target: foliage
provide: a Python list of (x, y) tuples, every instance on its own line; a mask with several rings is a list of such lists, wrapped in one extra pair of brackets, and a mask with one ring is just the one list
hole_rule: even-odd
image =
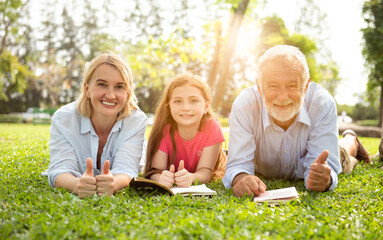
[(25, 79), (31, 75), (31, 73), (27, 66), (23, 64), (19, 61), (18, 57), (12, 54), (5, 49), (0, 56), (0, 100), (4, 100), (5, 102), (9, 102), (9, 96), (12, 94), (22, 94), (26, 87)]
[(337, 104), (337, 115), (341, 115), (344, 110), (349, 117), (352, 113), (354, 108), (354, 106), (347, 105), (345, 104), (343, 105)]
[[(40, 175), (49, 165), (48, 143), (49, 139), (49, 126), (0, 124), (0, 239), (147, 239), (322, 239), (381, 239), (383, 235), (382, 171), (377, 161), (370, 165), (359, 164), (350, 175), (340, 174), (338, 187), (333, 191), (321, 193), (310, 192), (305, 189), (302, 181), (289, 181), (263, 178), (269, 189), (295, 186), (300, 194), (299, 201), (279, 206), (258, 205), (245, 198), (236, 199), (230, 190), (226, 190), (220, 181), (207, 184), (219, 194), (211, 198), (170, 196), (126, 188), (112, 197), (96, 197), (80, 200), (66, 190), (49, 188), (46, 177)], [(376, 151), (380, 139), (360, 138), (370, 152)]]
[[(0, 37), (7, 40), (1, 43), (8, 55), (0, 56), (5, 59), (0, 67), (0, 113), (25, 111), (29, 107), (55, 108), (76, 99), (80, 90), (83, 70), (87, 63), (101, 52), (113, 51), (126, 57), (133, 70), (139, 103), (140, 107), (146, 112), (154, 112), (158, 100), (165, 84), (179, 72), (190, 71), (201, 76), (210, 83), (218, 79), (219, 84), (212, 84), (213, 95), (217, 95), (213, 107), (224, 116), (228, 116), (233, 101), (242, 89), (254, 83), (254, 71), (257, 58), (266, 48), (274, 44), (290, 44), (300, 47), (307, 56), (311, 72), (312, 80), (318, 82), (334, 93), (339, 79), (337, 65), (331, 61), (323, 62), (317, 61), (318, 42), (299, 33), (289, 33), (282, 20), (275, 17), (264, 19), (260, 26), (258, 13), (262, 11), (261, 1), (233, 0), (222, 0), (194, 1), (180, 0), (171, 5), (165, 1), (139, 0), (125, 1), (123, 5), (117, 1), (103, 0), (99, 1), (83, 0), (78, 1), (68, 0), (8, 0), (0, 2), (0, 16), (4, 16), (0, 25)], [(309, 24), (323, 16), (312, 0), (306, 0), (307, 4), (301, 5), (302, 11), (297, 24), (297, 29), (320, 29), (318, 24)], [(234, 16), (231, 22), (226, 22), (227, 13), (242, 13), (246, 10), (240, 29)], [(32, 9), (39, 12), (39, 23), (32, 26), (31, 15), (26, 9)], [(6, 63), (18, 68), (17, 82), (12, 76), (13, 72), (4, 71)], [(260, 48), (255, 42), (260, 33), (264, 38)], [(234, 47), (242, 51), (230, 52)], [(237, 26), (234, 32), (233, 24)]]
[(379, 123), (381, 127), (382, 125), (383, 89), (383, 44), (381, 40), (383, 39), (383, 0), (366, 0), (363, 5), (362, 16), (366, 23), (366, 27), (362, 29), (364, 41), (363, 46), (363, 50), (362, 52), (365, 57), (367, 66), (369, 70), (369, 77), (367, 85), (367, 91), (370, 96), (375, 88), (379, 88), (380, 94), (380, 106)]
[(0, 123), (21, 123), (22, 121), (22, 117), (18, 115), (1, 114), (0, 115)]
[(161, 36), (157, 38), (150, 38), (148, 44), (139, 43), (135, 47), (128, 44), (124, 54), (127, 58), (133, 73), (136, 84), (136, 94), (139, 101), (139, 106), (145, 112), (154, 113), (156, 109), (156, 105), (167, 83), (171, 80), (178, 74), (184, 72), (189, 72), (201, 76), (202, 67), (208, 60), (208, 56), (206, 50), (203, 46), (196, 45), (195, 41), (191, 38), (184, 38), (182, 29), (178, 29), (169, 36)]
[[(218, 74), (210, 75), (208, 76), (214, 78), (209, 78), (210, 88), (215, 89), (213, 101), (217, 107), (221, 106), (225, 96), (227, 95), (227, 89), (230, 85), (229, 83), (231, 79), (230, 67), (232, 64), (232, 60), (235, 50), (240, 28), (248, 6), (250, 0), (241, 0), (233, 9), (232, 18), (229, 26), (226, 31), (227, 31), (226, 36), (219, 36), (219, 38), (224, 46), (222, 48), (215, 48), (214, 56), (218, 59), (213, 59), (211, 64), (212, 70)], [(216, 80), (218, 82), (215, 84)]]
[(378, 124), (379, 115), (379, 111), (377, 107), (369, 105), (365, 106), (367, 105), (360, 103), (356, 104), (352, 106), (346, 105), (337, 105), (337, 109), (338, 115), (341, 115), (342, 111), (345, 111), (349, 117), (350, 116), (354, 121), (374, 119), (378, 122), (373, 126), (377, 126)]
[(322, 85), (334, 96), (336, 88), (340, 80), (338, 67), (335, 62), (331, 61), (324, 63), (318, 63), (316, 59), (318, 50), (316, 42), (309, 37), (299, 33), (290, 33), (286, 27), (284, 21), (279, 17), (274, 15), (274, 16), (264, 18), (262, 24), (262, 29), (260, 37), (260, 41), (258, 44), (258, 56), (262, 55), (266, 50), (275, 45), (284, 44), (296, 46), (305, 54), (309, 68), (311, 81), (316, 82)]
[[(28, 41), (24, 38), (23, 34), (27, 35), (26, 32), (28, 29), (20, 23), (21, 16), (24, 12), (23, 11), (24, 6), (28, 3), (28, 1), (14, 0), (0, 1), (0, 102), (8, 103), (10, 100), (10, 96), (14, 95), (18, 96), (23, 94), (26, 87), (26, 79), (32, 75), (32, 74), (24, 60), (22, 58), (22, 54), (19, 53), (23, 46), (22, 41)], [(19, 44), (18, 49), (14, 46)], [(4, 104), (4, 109), (8, 105)], [(25, 53), (28, 50), (23, 49)]]
[(351, 115), (350, 116), (355, 120), (374, 119), (379, 119), (379, 113), (378, 109), (370, 106), (366, 106), (360, 103), (358, 103), (354, 106), (353, 110), (354, 109)]
[[(150, 87), (152, 82), (164, 81), (163, 77), (166, 72), (169, 79), (179, 71), (185, 71), (189, 70), (200, 71), (200, 65), (208, 55), (201, 56), (199, 48), (194, 46), (195, 42), (189, 37), (191, 29), (197, 27), (189, 20), (195, 12), (197, 4), (186, 0), (178, 1), (173, 5), (166, 4), (149, 0), (143, 1), (134, 0), (121, 4), (106, 0), (96, 2), (88, 0), (73, 1), (69, 0), (39, 1), (31, 0), (30, 4), (34, 6), (45, 5), (40, 11), (37, 7), (40, 14), (38, 27), (31, 28), (30, 15), (24, 14), (18, 9), (12, 9), (13, 4), (22, 2), (13, 0), (0, 5), (0, 13), (6, 15), (10, 12), (17, 16), (21, 15), (20, 21), (30, 28), (28, 32), (31, 37), (27, 43), (33, 54), (25, 60), (37, 76), (23, 77), (25, 93), (22, 88), (18, 88), (16, 94), (12, 94), (11, 105), (7, 106), (5, 102), (1, 100), (2, 92), (0, 92), (0, 112), (24, 111), (28, 107), (56, 107), (75, 100), (79, 92), (84, 65), (89, 61), (102, 52), (112, 51), (125, 56), (131, 60), (133, 65), (140, 67), (133, 73), (138, 75), (135, 81), (139, 87), (138, 95), (142, 108), (148, 111), (154, 111), (155, 103), (164, 88), (155, 83)], [(23, 49), (21, 45), (13, 44), (17, 51)], [(142, 65), (134, 63), (136, 59), (144, 61)], [(139, 50), (145, 51), (145, 56), (141, 57), (143, 53)], [(0, 77), (0, 86), (8, 84), (3, 84)], [(10, 47), (8, 40), (5, 47)], [(151, 96), (147, 99), (146, 93)], [(146, 71), (151, 73), (146, 76)], [(160, 75), (160, 79), (155, 78)]]
[(0, 40), (1, 38), (0, 47), (0, 56), (5, 48), (8, 46), (11, 41), (10, 37), (11, 38), (14, 37), (18, 38), (18, 24), (17, 24), (20, 17), (20, 11), (23, 6), (29, 1), (13, 0), (10, 0), (6, 1), (1, 1), (0, 4), (0, 19), (1, 23)]
[(221, 127), (229, 127), (229, 125), (228, 118), (221, 117), (220, 116), (219, 121), (221, 125)]

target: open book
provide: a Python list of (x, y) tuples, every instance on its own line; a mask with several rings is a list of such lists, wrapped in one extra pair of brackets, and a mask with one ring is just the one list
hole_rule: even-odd
[(192, 195), (194, 196), (211, 195), (215, 195), (216, 193), (217, 192), (209, 188), (204, 184), (200, 185), (193, 185), (189, 187), (185, 188), (181, 187), (173, 187), (169, 188), (152, 180), (144, 178), (138, 177), (134, 177), (136, 178), (133, 178), (129, 185), (130, 187), (137, 188), (143, 188), (151, 190), (149, 191), (153, 191), (157, 190), (158, 192), (165, 193), (169, 193), (172, 195), (181, 194), (179, 195), (186, 196)]
[(294, 200), (299, 198), (299, 195), (295, 187), (289, 187), (291, 188), (287, 188), (272, 190), (266, 191), (258, 196), (254, 197), (253, 201), (257, 203), (261, 204), (264, 202), (266, 202), (270, 204), (277, 205), (281, 203), (285, 203), (289, 201)]

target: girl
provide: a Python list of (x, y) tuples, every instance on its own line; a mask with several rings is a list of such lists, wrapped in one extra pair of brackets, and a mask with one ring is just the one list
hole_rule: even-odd
[(147, 154), (147, 160), (144, 173), (145, 177), (156, 181), (170, 188), (174, 183), (180, 187), (188, 187), (195, 182), (204, 183), (216, 178), (223, 178), (226, 158), (222, 152), (221, 143), (225, 140), (217, 120), (210, 107), (211, 99), (208, 86), (197, 77), (190, 74), (181, 74), (176, 77), (166, 88), (156, 111), (155, 119), (148, 143)]
[(136, 98), (134, 93), (132, 73), (127, 63), (119, 55), (109, 53), (98, 55), (90, 64), (85, 73), (81, 95), (77, 101), (64, 106), (57, 110), (52, 118), (50, 133), (50, 162), (48, 172), (49, 186), (54, 187), (63, 187), (82, 198), (92, 196), (96, 193), (100, 196), (111, 195), (128, 186), (132, 178), (138, 175), (139, 161), (141, 157), (146, 125), (146, 115), (138, 108)]

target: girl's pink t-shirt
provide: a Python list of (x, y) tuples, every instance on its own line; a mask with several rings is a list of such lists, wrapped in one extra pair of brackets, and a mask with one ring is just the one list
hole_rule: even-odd
[[(201, 154), (204, 148), (210, 146), (223, 142), (225, 139), (218, 122), (216, 119), (209, 119), (207, 123), (202, 128), (192, 140), (186, 141), (180, 136), (177, 129), (174, 134), (174, 138), (176, 145), (177, 152), (175, 158), (175, 162), (174, 164), (177, 172), (180, 160), (184, 160), (184, 166), (187, 171), (193, 173), (195, 172), (200, 159)], [(170, 126), (171, 125), (167, 125), (164, 130), (164, 136), (158, 149), (168, 154), (168, 163), (170, 163), (170, 159), (172, 155), (173, 148), (169, 132)]]

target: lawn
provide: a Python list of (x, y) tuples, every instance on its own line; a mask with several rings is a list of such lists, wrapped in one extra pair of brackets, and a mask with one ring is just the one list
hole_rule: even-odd
[[(359, 164), (350, 175), (339, 174), (339, 186), (334, 191), (321, 193), (307, 191), (302, 181), (289, 182), (284, 180), (264, 179), (269, 189), (295, 186), (300, 194), (300, 200), (279, 206), (256, 205), (247, 198), (235, 198), (231, 191), (224, 188), (221, 182), (207, 184), (219, 194), (213, 197), (186, 197), (162, 195), (128, 188), (111, 197), (97, 197), (81, 200), (64, 190), (49, 188), (46, 178), (39, 174), (49, 166), (49, 125), (0, 124), (0, 239), (155, 239), (324, 239), (383, 239), (383, 197), (382, 184), (383, 170), (375, 157), (372, 165)], [(371, 154), (377, 153), (380, 139), (372, 138), (360, 138)]]

